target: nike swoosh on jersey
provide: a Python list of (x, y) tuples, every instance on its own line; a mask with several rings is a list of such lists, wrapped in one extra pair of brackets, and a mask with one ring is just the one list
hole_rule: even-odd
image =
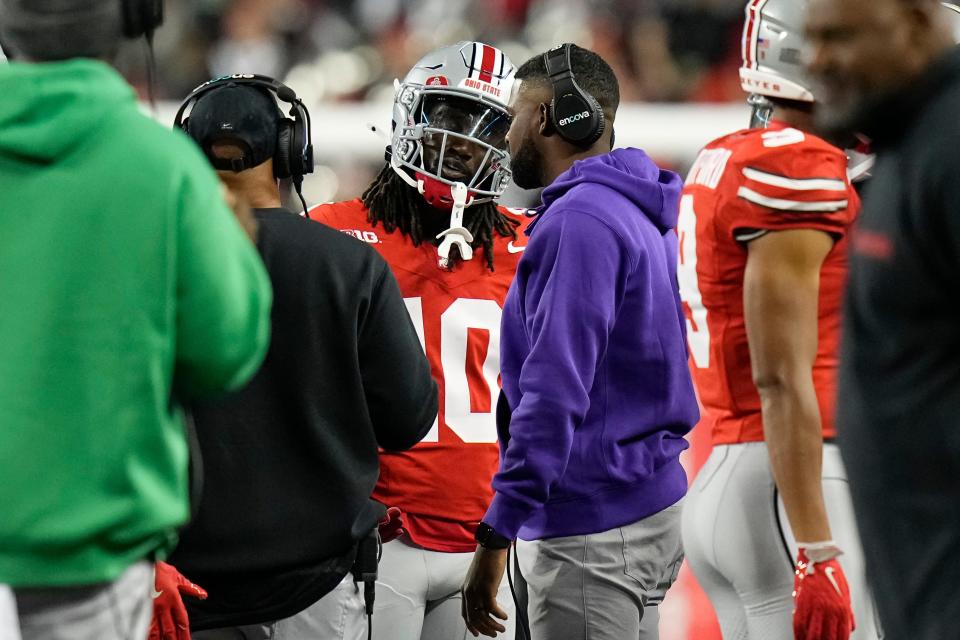
[(513, 241), (510, 241), (507, 246), (508, 253), (514, 254), (519, 253), (525, 250), (526, 245), (522, 246), (515, 246)]
[(161, 595), (162, 595), (163, 591), (156, 591), (154, 587), (153, 589), (151, 589), (152, 594), (151, 592), (152, 599), (155, 599)]
[(825, 572), (826, 576), (839, 595), (843, 595), (840, 587), (834, 576), (835, 571), (833, 567), (826, 567)]

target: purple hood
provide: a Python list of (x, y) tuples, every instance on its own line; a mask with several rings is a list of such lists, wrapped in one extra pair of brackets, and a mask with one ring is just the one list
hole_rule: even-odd
[(678, 218), (679, 202), (684, 182), (678, 174), (659, 168), (643, 150), (632, 148), (616, 149), (607, 154), (575, 162), (571, 169), (560, 176), (549, 186), (545, 188), (541, 196), (543, 207), (548, 208), (556, 201), (579, 185), (603, 186), (615, 191), (633, 203), (662, 232), (675, 228)]

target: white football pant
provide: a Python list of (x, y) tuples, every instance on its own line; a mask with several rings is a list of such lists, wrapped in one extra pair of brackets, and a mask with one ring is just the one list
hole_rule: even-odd
[[(413, 544), (406, 535), (383, 545), (383, 551), (378, 570), (374, 615), (374, 638), (405, 640), (473, 640), (461, 616), (461, 588), (475, 553), (451, 553), (427, 550)], [(507, 632), (498, 635), (499, 639), (514, 640), (516, 613), (508, 582), (505, 574), (497, 596), (498, 604), (509, 616), (508, 621), (501, 621)]]
[[(792, 624), (794, 571), (797, 547), (772, 475), (766, 443), (757, 442), (715, 447), (690, 488), (684, 510), (682, 531), (686, 557), (694, 574), (714, 606), (725, 640), (793, 640)], [(856, 626), (851, 640), (875, 640), (881, 637), (864, 573), (864, 561), (845, 472), (838, 447), (826, 442), (823, 449), (823, 492), (833, 538), (845, 553), (838, 558), (850, 586)]]

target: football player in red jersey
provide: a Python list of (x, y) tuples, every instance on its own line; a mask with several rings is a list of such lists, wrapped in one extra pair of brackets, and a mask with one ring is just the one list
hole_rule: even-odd
[[(474, 532), (492, 497), (491, 480), (499, 462), (494, 410), (499, 389), (499, 332), (502, 305), (523, 249), (522, 231), (527, 221), (522, 212), (505, 209), (494, 204), (511, 179), (505, 137), (511, 121), (506, 108), (514, 81), (514, 66), (500, 50), (482, 43), (462, 42), (427, 54), (397, 87), (393, 116), (394, 127), (388, 162), (360, 199), (314, 207), (309, 217), (365, 240), (381, 253), (393, 269), (439, 385), (441, 397), (438, 420), (423, 442), (409, 452), (381, 454), (381, 474), (373, 498), (403, 511), (405, 535), (384, 545), (376, 598), (374, 624), (394, 638), (447, 640), (466, 637), (467, 631), (460, 614), (460, 590), (475, 549)], [(499, 602), (513, 603), (506, 583)], [(513, 638), (512, 610), (504, 638)]]
[(741, 80), (754, 108), (752, 127), (715, 140), (701, 152), (686, 181), (679, 220), (681, 293), (688, 318), (690, 363), (704, 411), (701, 428), (712, 430), (713, 450), (689, 492), (683, 520), (684, 545), (690, 566), (715, 607), (725, 640), (865, 640), (879, 637), (872, 603), (863, 575), (863, 558), (842, 463), (834, 438), (834, 408), (841, 296), (846, 270), (846, 239), (860, 202), (849, 180), (847, 154), (811, 133), (815, 100), (801, 60), (805, 0), (750, 0), (746, 9)]

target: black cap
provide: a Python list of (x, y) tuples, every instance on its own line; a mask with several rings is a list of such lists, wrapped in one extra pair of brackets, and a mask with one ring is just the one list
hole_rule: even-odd
[[(187, 123), (187, 132), (200, 146), (215, 168), (222, 170), (242, 171), (259, 165), (275, 155), (280, 121), (284, 117), (273, 97), (267, 91), (251, 86), (228, 82), (204, 95), (194, 104)], [(214, 156), (211, 147), (215, 142), (232, 142), (245, 150), (241, 159), (230, 160)]]

